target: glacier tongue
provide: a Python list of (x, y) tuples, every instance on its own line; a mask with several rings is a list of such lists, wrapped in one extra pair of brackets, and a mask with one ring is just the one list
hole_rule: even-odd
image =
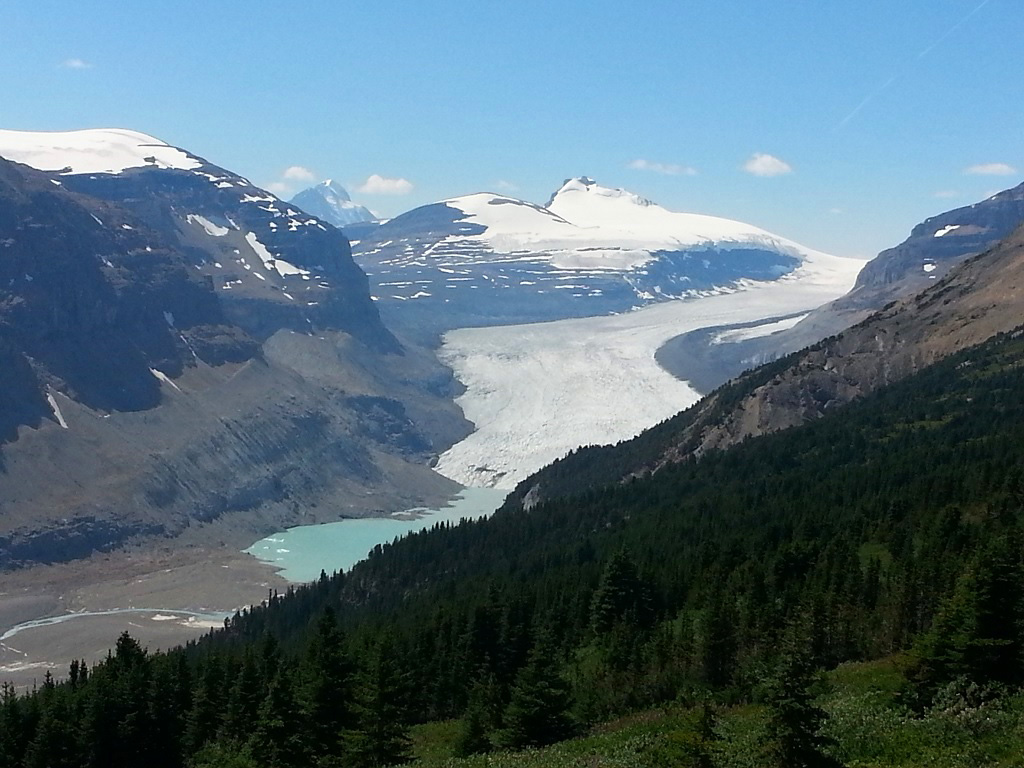
[(768, 283), (745, 281), (734, 291), (711, 296), (666, 302), (619, 315), (576, 319), (526, 325), (461, 329), (445, 334), (441, 355), (468, 389), (457, 401), (477, 429), (442, 455), (435, 470), (468, 486), (511, 488), (533, 472), (581, 445), (612, 443), (629, 438), (688, 407), (701, 396), (689, 383), (676, 379), (659, 366), (653, 355), (669, 339), (692, 330), (754, 321), (809, 310), (844, 293), (852, 285), (855, 274), (803, 268), (791, 277)]

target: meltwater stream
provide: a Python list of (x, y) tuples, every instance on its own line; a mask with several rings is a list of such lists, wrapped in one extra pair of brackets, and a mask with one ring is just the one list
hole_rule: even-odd
[(9, 628), (0, 637), (0, 644), (27, 630), (59, 624), (83, 618), (129, 614), (146, 615), (152, 621), (176, 621), (206, 629), (220, 627), (229, 613), (204, 613), (180, 610), (145, 608), (127, 608), (96, 611), (82, 611), (26, 621)]
[(260, 560), (278, 567), (283, 578), (293, 582), (308, 582), (318, 578), (322, 570), (329, 574), (336, 570), (346, 570), (366, 557), (375, 546), (389, 542), (404, 535), (429, 528), (440, 522), (458, 523), (462, 519), (475, 519), (488, 516), (502, 504), (508, 491), (491, 488), (465, 488), (448, 506), (439, 508), (418, 508), (409, 510), (404, 514), (416, 516), (408, 518), (354, 518), (331, 523), (295, 527), (256, 542), (245, 551)]

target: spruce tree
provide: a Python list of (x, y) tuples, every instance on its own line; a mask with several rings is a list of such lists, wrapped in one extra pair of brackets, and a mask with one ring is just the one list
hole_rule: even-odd
[(919, 705), (927, 705), (939, 688), (959, 678), (982, 685), (994, 683), (1018, 686), (1024, 679), (1024, 658), (1021, 633), (1024, 628), (1024, 602), (1021, 597), (1024, 578), (1017, 537), (1002, 534), (974, 556), (957, 580), (952, 594), (941, 606), (931, 629), (923, 638), (916, 651), (916, 660), (908, 672)]
[(569, 712), (571, 701), (570, 687), (562, 676), (556, 650), (548, 632), (541, 632), (529, 656), (526, 664), (517, 676), (504, 717), (504, 727), (499, 735), (498, 741), (501, 746), (517, 749), (547, 745), (570, 737), (575, 732), (575, 724)]
[(304, 737), (303, 724), (297, 708), (292, 681), (292, 670), (282, 664), (270, 684), (258, 712), (248, 750), (261, 763), (271, 768), (296, 768), (305, 764)]
[(490, 751), (492, 747), (490, 733), (497, 726), (493, 705), (494, 691), (497, 685), (491, 676), (485, 681), (476, 682), (470, 691), (468, 705), (463, 715), (460, 729), (455, 746), (455, 754), (459, 757), (466, 757), (471, 755)]
[(354, 670), (345, 650), (343, 637), (332, 609), (327, 608), (319, 619), (303, 657), (300, 669), (300, 686), (298, 697), (308, 734), (307, 750), (320, 762), (326, 763), (343, 755), (343, 733), (354, 725), (353, 680)]
[(701, 617), (697, 647), (698, 663), (703, 681), (709, 686), (716, 689), (724, 688), (731, 683), (735, 672), (737, 648), (736, 628), (737, 620), (736, 613), (720, 586), (714, 585), (707, 601)]
[(807, 630), (795, 624), (787, 632), (773, 679), (769, 683), (767, 701), (769, 720), (763, 743), (767, 767), (776, 768), (841, 768), (841, 764), (826, 751), (832, 742), (821, 732), (828, 715), (814, 703), (813, 685), (818, 681), (817, 669), (813, 664)]
[(617, 624), (622, 622), (636, 628), (648, 628), (652, 618), (651, 602), (649, 590), (640, 578), (637, 566), (627, 551), (619, 550), (610, 559), (602, 575), (601, 581), (591, 603), (591, 627), (596, 634), (601, 635), (608, 632)]
[(229, 691), (222, 724), (218, 735), (220, 739), (236, 743), (244, 743), (251, 735), (253, 724), (257, 718), (260, 706), (264, 698), (266, 687), (262, 679), (255, 654), (251, 646), (246, 646), (242, 656), (242, 660)]
[(346, 734), (347, 752), (353, 765), (363, 768), (375, 768), (407, 762), (410, 758), (409, 752), (410, 744), (408, 733), (410, 696), (409, 677), (393, 643), (385, 636), (370, 653), (358, 676), (354, 702), (355, 728)]

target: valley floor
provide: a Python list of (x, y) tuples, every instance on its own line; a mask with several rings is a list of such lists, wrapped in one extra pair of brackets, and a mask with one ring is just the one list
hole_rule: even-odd
[(287, 583), (274, 569), (230, 546), (178, 548), (138, 552), (118, 552), (54, 566), (39, 566), (4, 574), (0, 583), (0, 637), (23, 622), (70, 613), (88, 613), (131, 608), (154, 608), (145, 613), (124, 613), (76, 618), (64, 623), (30, 628), (0, 641), (0, 679), (22, 687), (41, 682), (47, 669), (62, 678), (71, 658), (83, 658), (90, 663), (104, 658), (119, 634), (126, 630), (152, 649), (173, 647), (205, 634), (214, 622), (207, 617), (190, 621), (185, 617), (170, 618), (166, 611), (175, 610), (204, 614), (225, 614), (265, 599), (270, 589), (287, 589)]

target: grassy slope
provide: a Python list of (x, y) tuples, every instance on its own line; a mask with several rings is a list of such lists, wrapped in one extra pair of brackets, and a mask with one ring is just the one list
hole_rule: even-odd
[[(836, 755), (850, 768), (1007, 768), (1024, 765), (1024, 695), (1010, 696), (997, 703), (972, 708), (961, 703), (940, 705), (920, 718), (911, 717), (899, 703), (900, 660), (892, 658), (877, 662), (843, 665), (826, 676), (827, 683), (819, 703), (829, 712), (828, 733), (837, 743)], [(597, 727), (586, 736), (541, 750), (517, 753), (495, 753), (464, 759), (451, 758), (451, 749), (459, 727), (455, 720), (418, 726), (414, 732), (415, 765), (424, 768), (632, 768), (682, 765), (669, 757), (664, 746), (692, 728), (693, 712), (681, 707), (645, 712)], [(764, 708), (753, 705), (722, 710), (718, 731), (721, 737), (718, 765), (722, 768), (761, 768), (758, 744), (765, 717)]]

